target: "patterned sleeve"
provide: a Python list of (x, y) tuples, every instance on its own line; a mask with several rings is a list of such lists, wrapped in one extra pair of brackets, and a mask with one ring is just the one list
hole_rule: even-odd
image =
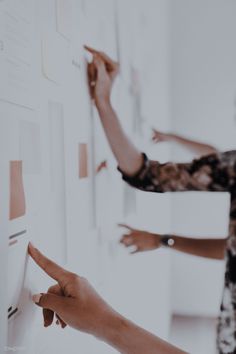
[(159, 162), (149, 160), (145, 154), (143, 154), (143, 164), (140, 170), (132, 177), (125, 175), (119, 167), (118, 169), (122, 174), (123, 179), (129, 184), (134, 187), (144, 191), (156, 192), (158, 193), (180, 191), (226, 191), (231, 192), (234, 187), (235, 189), (236, 167), (236, 151), (229, 151), (229, 152), (213, 154), (193, 161), (190, 163), (170, 163), (160, 164)]

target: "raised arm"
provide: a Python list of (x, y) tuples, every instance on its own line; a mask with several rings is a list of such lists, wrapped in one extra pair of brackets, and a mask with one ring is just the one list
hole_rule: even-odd
[(87, 280), (62, 268), (45, 256), (31, 244), (29, 246), (29, 254), (40, 267), (51, 277), (58, 283), (49, 288), (48, 292), (34, 295), (33, 300), (39, 307), (43, 308), (44, 324), (45, 327), (51, 326), (55, 315), (57, 319), (58, 325), (60, 322), (62, 329), (67, 325), (83, 332), (93, 335), (99, 339), (109, 344), (121, 353), (126, 354), (184, 354), (184, 352), (150, 333), (139, 327), (116, 312), (104, 301), (87, 281)]
[(183, 137), (175, 134), (169, 133), (164, 133), (159, 131), (155, 129), (153, 129), (153, 134), (152, 139), (155, 143), (164, 142), (171, 142), (176, 143), (180, 145), (194, 153), (199, 156), (209, 155), (210, 154), (217, 153), (218, 151), (216, 148), (208, 144), (203, 143)]
[(134, 146), (125, 133), (122, 128), (118, 118), (111, 105), (110, 99), (112, 84), (118, 72), (118, 64), (113, 61), (105, 54), (86, 47), (93, 55), (93, 59), (92, 66), (94, 70), (89, 70), (89, 74), (93, 71), (93, 76), (89, 78), (90, 84), (93, 89), (93, 96), (106, 134), (112, 150), (118, 162), (120, 171), (123, 175), (123, 179), (131, 185), (142, 190), (154, 192), (185, 191), (227, 191), (231, 192), (232, 187), (235, 183), (236, 166), (236, 151), (221, 154), (219, 153), (203, 157), (188, 164), (181, 164), (173, 163), (161, 164), (157, 161), (151, 161)]
[(203, 257), (220, 260), (224, 259), (225, 255), (226, 243), (227, 242), (225, 238), (220, 239), (202, 238), (197, 238), (185, 237), (174, 235), (170, 235), (166, 236), (135, 229), (129, 226), (122, 224), (119, 225), (127, 229), (120, 241), (125, 247), (131, 247), (132, 249), (131, 254), (153, 250), (158, 249), (164, 245), (163, 239), (167, 240), (171, 240), (169, 247), (174, 250), (193, 255)]
[(140, 169), (143, 159), (141, 152), (137, 149), (125, 133), (117, 116), (117, 115), (112, 107), (110, 99), (112, 87), (114, 81), (119, 70), (118, 64), (111, 59), (105, 54), (94, 50), (88, 47), (84, 47), (93, 54), (93, 62), (89, 65), (88, 70), (90, 89), (90, 91), (94, 99), (104, 130), (113, 153), (120, 167), (127, 175), (132, 176)]

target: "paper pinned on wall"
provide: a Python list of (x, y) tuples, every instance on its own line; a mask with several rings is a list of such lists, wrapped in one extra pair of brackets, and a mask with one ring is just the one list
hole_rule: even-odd
[[(66, 237), (67, 233), (66, 220), (66, 211), (65, 168), (65, 152), (64, 129), (64, 109), (63, 104), (56, 102), (49, 102), (49, 118), (50, 140), (50, 152), (51, 184), (51, 192), (50, 202), (48, 206), (50, 210), (49, 209), (50, 218), (49, 222), (50, 234), (50, 239), (47, 244), (52, 251), (56, 253), (55, 256), (57, 261), (65, 263), (67, 251), (67, 244)], [(57, 244), (56, 249), (53, 245)]]
[(24, 171), (25, 174), (39, 174), (41, 170), (41, 166), (40, 133), (40, 128), (38, 124), (31, 122), (25, 121), (21, 121), (20, 124), (20, 159), (23, 161)]
[(87, 178), (88, 176), (88, 148), (87, 144), (83, 143), (80, 143), (79, 146), (79, 178), (82, 179)]
[(24, 189), (23, 181), (22, 166), (22, 161), (11, 161), (10, 164), (10, 204), (9, 219), (11, 220), (24, 216), (26, 212), (25, 196)]
[(68, 77), (68, 71), (64, 68), (69, 68), (70, 64), (70, 54), (69, 56), (70, 50), (69, 43), (63, 37), (58, 34), (50, 34), (42, 40), (42, 67), (43, 75), (49, 80), (57, 84), (63, 84), (67, 81)]
[(36, 43), (34, 36), (35, 36), (35, 19), (34, 2), (30, 0), (24, 0), (20, 1), (16, 0), (7, 1), (3, 4), (4, 10), (2, 14), (2, 19), (0, 13), (0, 67), (1, 78), (0, 93), (0, 98), (6, 101), (10, 102), (30, 108), (34, 108), (36, 103), (35, 86), (35, 71), (37, 60), (35, 47)]
[(70, 41), (73, 35), (73, 21), (75, 9), (73, 0), (57, 0), (57, 31), (67, 39)]

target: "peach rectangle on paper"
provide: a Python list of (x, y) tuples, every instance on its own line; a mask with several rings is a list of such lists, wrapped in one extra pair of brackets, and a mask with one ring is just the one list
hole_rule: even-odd
[(26, 212), (25, 196), (24, 189), (23, 181), (22, 166), (22, 161), (10, 161), (10, 202), (9, 219), (11, 220), (24, 216)]
[(79, 177), (80, 179), (87, 178), (88, 176), (88, 147), (86, 143), (80, 143), (79, 146)]

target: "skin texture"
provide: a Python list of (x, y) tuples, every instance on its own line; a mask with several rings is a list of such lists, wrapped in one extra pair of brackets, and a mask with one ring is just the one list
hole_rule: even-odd
[[(182, 252), (198, 256), (214, 259), (223, 260), (225, 255), (226, 239), (203, 239), (189, 238), (173, 235), (171, 235), (175, 242), (172, 249)], [(119, 224), (119, 226), (124, 227), (126, 230), (125, 234), (121, 237), (120, 243), (127, 247), (136, 248), (130, 253), (133, 254), (158, 249), (162, 246), (160, 240), (162, 235), (158, 234), (151, 233), (144, 231), (135, 229), (127, 225)]]
[(214, 153), (216, 153), (218, 150), (212, 146), (207, 144), (201, 143), (197, 141), (191, 140), (181, 136), (174, 134), (161, 132), (155, 129), (153, 129), (153, 134), (152, 139), (154, 143), (167, 142), (173, 142), (178, 144), (193, 152), (194, 153), (199, 156), (203, 156), (208, 155)]
[[(93, 97), (95, 101), (104, 130), (114, 155), (118, 162), (120, 169), (127, 175), (132, 177), (137, 173), (142, 165), (143, 158), (141, 152), (132, 143), (126, 135), (115, 112), (112, 107), (110, 102), (110, 98), (113, 84), (119, 70), (118, 64), (111, 59), (105, 54), (88, 47), (84, 47), (94, 56), (88, 72), (89, 82), (93, 82), (96, 76), (96, 83), (93, 87)], [(217, 259), (224, 259), (226, 239), (200, 239), (188, 238), (172, 235), (175, 239), (175, 244), (174, 249), (187, 253), (199, 256)], [(127, 247), (132, 246), (137, 247), (132, 253), (156, 249), (160, 247), (159, 234), (154, 235), (144, 231), (132, 229), (128, 228), (130, 233), (124, 235), (121, 241)], [(200, 156), (217, 152), (217, 149), (209, 145), (200, 143), (172, 134), (166, 134), (153, 130), (153, 142), (172, 141), (184, 146)], [(91, 76), (91, 72), (96, 73), (95, 75)]]
[[(110, 98), (113, 84), (119, 71), (119, 65), (103, 53), (95, 50), (86, 46), (85, 49), (89, 51), (93, 55), (93, 59), (88, 68), (88, 75), (89, 83), (92, 83), (92, 97), (98, 110), (105, 133), (113, 153), (116, 158), (121, 169), (128, 175), (133, 176), (140, 168), (143, 161), (143, 157), (141, 153), (134, 145), (126, 135), (110, 102)], [(94, 87), (94, 78), (96, 78), (96, 83)]]
[(68, 325), (78, 330), (92, 335), (106, 342), (123, 354), (180, 354), (184, 352), (169, 344), (134, 324), (116, 312), (106, 303), (85, 278), (79, 276), (64, 269), (46, 257), (30, 243), (28, 247), (29, 254), (39, 267), (48, 275), (58, 283), (49, 288), (47, 293), (37, 294), (33, 296), (33, 300), (39, 307), (43, 308), (43, 312), (44, 322), (46, 327), (51, 326), (53, 322), (54, 316), (56, 316), (58, 325), (60, 322), (62, 329)]

